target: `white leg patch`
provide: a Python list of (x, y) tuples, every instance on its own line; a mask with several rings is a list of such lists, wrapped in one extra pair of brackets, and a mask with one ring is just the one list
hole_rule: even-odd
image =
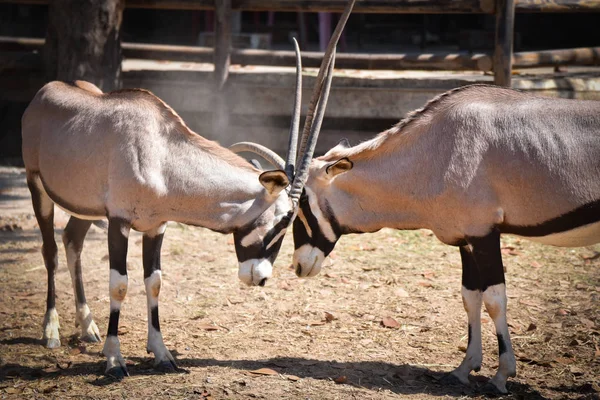
[(516, 376), (516, 362), (509, 334), (506, 315), (507, 305), (506, 289), (504, 284), (498, 284), (487, 288), (483, 295), (483, 300), (487, 310), (495, 325), (497, 335), (502, 342), (499, 347), (505, 351), (500, 355), (498, 371), (491, 381), (501, 393), (507, 393), (506, 384), (507, 378)]
[(271, 277), (272, 273), (272, 265), (269, 260), (263, 259), (250, 259), (239, 264), (239, 268), (238, 275), (239, 279), (243, 281), (246, 285), (259, 285), (263, 279)]
[(60, 327), (58, 314), (55, 308), (47, 310), (44, 318), (43, 327), (43, 340), (46, 340), (46, 346), (49, 348), (55, 348), (60, 347), (60, 342), (59, 329)]
[(125, 297), (127, 293), (128, 279), (128, 275), (122, 275), (112, 268), (110, 271), (109, 283), (110, 303), (110, 310), (120, 310), (121, 304)]
[(469, 290), (462, 286), (461, 293), (464, 307), (468, 317), (468, 322), (470, 329), (470, 340), (465, 357), (460, 365), (451, 373), (455, 376), (464, 384), (469, 384), (468, 376), (472, 370), (480, 370), (482, 359), (481, 319), (482, 293), (476, 290)]
[(160, 270), (155, 270), (149, 277), (144, 280), (146, 290), (147, 298), (148, 312), (153, 307), (158, 306), (158, 297), (160, 293), (162, 282), (162, 275)]
[[(309, 244), (306, 244), (295, 250), (293, 257), (293, 264), (299, 277), (314, 277), (320, 272), (325, 256), (321, 250)], [(297, 266), (301, 266), (298, 271)]]
[(155, 330), (150, 321), (150, 316), (149, 314), (148, 332), (147, 351), (153, 353), (155, 357), (154, 365), (156, 366), (162, 363), (170, 363), (175, 368), (175, 361), (172, 355), (165, 345), (162, 336), (161, 332)]

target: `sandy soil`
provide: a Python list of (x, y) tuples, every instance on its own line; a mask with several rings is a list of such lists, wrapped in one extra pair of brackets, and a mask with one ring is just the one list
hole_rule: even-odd
[[(41, 240), (30, 204), (22, 169), (2, 167), (0, 175), (0, 398), (148, 398), (241, 399), (252, 398), (275, 399), (373, 399), (461, 397), (486, 398), (480, 390), (497, 366), (497, 347), (492, 320), (483, 315), (484, 368), (472, 377), (471, 386), (444, 386), (439, 380), (462, 360), (467, 342), (466, 318), (460, 297), (460, 259), (457, 249), (440, 244), (428, 231), (399, 232), (385, 229), (377, 234), (344, 236), (319, 277), (300, 281), (289, 267), (293, 245), (289, 234), (275, 266), (274, 276), (264, 288), (248, 288), (239, 282), (232, 237), (178, 224), (169, 224), (163, 248), (163, 287), (160, 298), (161, 327), (166, 342), (183, 372), (165, 374), (153, 371), (151, 355), (146, 354), (146, 309), (141, 260), (141, 234), (131, 235), (129, 254), (129, 290), (121, 315), (120, 334), (122, 353), (128, 360), (130, 376), (119, 382), (102, 375), (105, 365), (101, 344), (80, 343), (74, 323), (74, 300), (63, 250), (56, 279), (62, 346), (54, 350), (46, 349), (40, 341), (45, 304), (46, 274), (40, 252)], [(518, 365), (518, 376), (509, 381), (510, 398), (600, 398), (600, 246), (571, 249), (547, 247), (509, 236), (502, 241), (509, 295), (509, 322)], [(92, 226), (83, 251), (85, 288), (90, 308), (103, 335), (106, 331), (109, 307), (106, 233)], [(60, 235), (68, 217), (57, 210), (56, 241), (62, 247)], [(383, 318), (392, 318), (399, 323), (395, 328), (384, 327)]]

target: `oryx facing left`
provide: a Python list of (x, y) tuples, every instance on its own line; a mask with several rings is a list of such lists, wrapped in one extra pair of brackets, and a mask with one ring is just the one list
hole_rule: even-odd
[[(22, 119), (23, 157), (34, 210), (43, 238), (42, 252), (48, 275), (48, 292), (43, 336), (49, 348), (60, 346), (58, 314), (55, 308), (54, 278), (57, 265), (57, 248), (54, 238), (54, 203), (72, 215), (62, 235), (76, 300), (76, 323), (81, 326), (83, 340), (100, 341), (100, 336), (85, 299), (80, 255), (86, 234), (93, 220), (108, 218), (110, 319), (103, 352), (107, 359), (106, 373), (118, 377), (128, 374), (117, 337), (120, 309), (127, 292), (128, 281), (126, 263), (129, 229), (143, 232), (143, 264), (148, 310), (148, 333), (147, 350), (155, 354), (155, 366), (162, 369), (176, 369), (175, 360), (164, 344), (159, 326), (158, 297), (161, 286), (160, 250), (167, 221), (175, 221), (226, 233), (233, 233), (241, 280), (250, 285), (264, 285), (270, 275), (285, 233), (294, 216), (321, 125), (333, 74), (335, 46), (353, 5), (351, 0), (332, 37), (318, 74), (301, 142), (299, 173), (294, 172), (300, 113), (301, 74), (300, 52), (296, 43), (296, 92), (287, 162), (268, 149), (251, 143), (239, 143), (229, 150), (192, 132), (174, 110), (148, 91), (137, 89), (104, 93), (91, 83), (79, 81), (73, 83), (51, 82), (40, 89), (26, 110)], [(253, 150), (279, 169), (262, 172), (233, 152)]]

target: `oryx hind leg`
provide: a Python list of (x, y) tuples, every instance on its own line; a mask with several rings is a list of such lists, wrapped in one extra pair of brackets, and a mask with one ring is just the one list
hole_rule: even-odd
[(87, 304), (85, 294), (82, 275), (81, 254), (85, 237), (92, 223), (90, 220), (83, 220), (76, 217), (72, 216), (66, 226), (63, 233), (63, 241), (66, 253), (67, 262), (72, 282), (74, 292), (76, 309), (76, 326), (81, 326), (81, 339), (85, 341), (94, 342), (98, 342), (101, 340), (99, 331), (94, 321), (90, 310)]
[(492, 390), (507, 394), (506, 383), (508, 378), (516, 376), (516, 362), (509, 335), (506, 312), (507, 312), (507, 302), (504, 272), (501, 254), (500, 241), (500, 233), (495, 229), (489, 234), (482, 238), (469, 238), (468, 242), (472, 248), (472, 255), (479, 270), (480, 282), (480, 289), (482, 293), (482, 298), (487, 311), (494, 323), (498, 340), (499, 356), (499, 366), (496, 374), (490, 381)]
[(32, 198), (32, 203), (34, 211), (41, 233), (43, 242), (42, 247), (42, 253), (47, 273), (47, 302), (45, 315), (43, 323), (43, 338), (46, 342), (46, 347), (51, 348), (56, 348), (60, 346), (59, 325), (58, 315), (55, 304), (55, 275), (58, 264), (57, 251), (57, 246), (54, 237), (54, 204), (44, 189), (41, 182), (39, 175), (27, 171), (27, 182)]
[(468, 378), (471, 371), (479, 371), (481, 366), (482, 358), (481, 323), (482, 293), (480, 289), (480, 278), (478, 269), (471, 251), (470, 246), (462, 246), (460, 249), (462, 264), (462, 288), (461, 290), (463, 305), (468, 317), (468, 345), (465, 357), (460, 365), (450, 374), (464, 384), (469, 384)]

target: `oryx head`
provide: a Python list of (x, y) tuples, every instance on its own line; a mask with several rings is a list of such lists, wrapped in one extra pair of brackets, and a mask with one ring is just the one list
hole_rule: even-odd
[[(244, 142), (233, 144), (230, 149), (236, 153), (246, 151), (256, 153), (278, 169), (274, 171), (267, 171), (260, 175), (261, 183), (270, 194), (272, 203), (260, 217), (247, 226), (241, 228), (234, 232), (236, 251), (240, 265), (239, 274), (240, 279), (250, 285), (263, 285), (271, 275), (273, 263), (278, 253), (288, 227), (297, 215), (301, 196), (319, 134), (330, 90), (335, 60), (335, 48), (355, 1), (350, 0), (336, 27), (326, 50), (319, 70), (305, 122), (299, 150), (297, 152), (301, 106), (302, 72), (300, 52), (297, 42), (294, 40), (296, 56), (296, 90), (286, 161), (269, 149), (256, 143)], [(289, 184), (285, 191), (281, 189)]]
[(330, 254), (339, 238), (346, 230), (338, 222), (333, 209), (328, 201), (331, 182), (336, 176), (349, 170), (353, 167), (353, 163), (347, 158), (336, 159), (330, 162), (329, 154), (335, 152), (337, 148), (346, 146), (343, 142), (327, 154), (312, 161), (310, 166), (307, 180), (300, 198), (298, 214), (293, 224), (294, 247), (293, 264), (296, 274), (300, 277), (312, 277), (318, 274), (326, 257)]

